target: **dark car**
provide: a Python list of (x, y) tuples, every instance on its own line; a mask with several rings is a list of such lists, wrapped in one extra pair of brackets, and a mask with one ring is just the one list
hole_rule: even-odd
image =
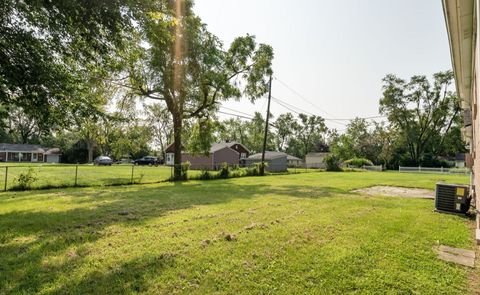
[(158, 165), (159, 163), (159, 162), (157, 158), (158, 157), (146, 156), (136, 160), (135, 159), (133, 163), (136, 165)]
[(111, 166), (113, 164), (113, 160), (110, 157), (106, 156), (100, 156), (96, 158), (95, 157), (94, 164), (99, 166), (102, 165), (107, 166)]

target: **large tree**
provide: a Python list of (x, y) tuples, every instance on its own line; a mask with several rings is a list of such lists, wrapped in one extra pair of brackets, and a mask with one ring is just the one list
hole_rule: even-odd
[(248, 129), (246, 125), (249, 123), (237, 118), (232, 118), (219, 123), (218, 134), (219, 140), (227, 142), (235, 141), (241, 143), (246, 144), (247, 142)]
[(165, 158), (165, 150), (167, 146), (170, 142), (173, 136), (173, 129), (171, 117), (170, 113), (166, 107), (159, 103), (154, 103), (156, 104), (144, 105), (145, 110), (147, 125), (151, 128), (154, 144), (160, 148), (161, 155)]
[(398, 132), (407, 149), (412, 164), (421, 164), (427, 151), (434, 152), (433, 157), (438, 157), (444, 153), (453, 128), (459, 128), (462, 116), (460, 102), (453, 88), (453, 71), (434, 73), (432, 82), (425, 76), (414, 76), (408, 81), (391, 74), (386, 76), (383, 80), (383, 97), (380, 101), (380, 113), (387, 116), (390, 123)]
[(73, 0), (51, 1), (1, 0), (0, 8), (0, 103), (9, 110), (21, 108), (27, 117), (35, 121), (39, 129), (49, 129), (58, 124), (67, 126), (74, 121), (75, 117), (81, 117), (98, 111), (88, 92), (93, 82), (98, 82), (110, 74), (109, 68), (115, 64), (117, 54), (132, 38), (137, 28), (136, 24), (150, 10), (162, 5), (164, 1), (144, 0), (113, 0), (81, 1)]
[(268, 78), (272, 73), (271, 66), (274, 52), (270, 46), (256, 43), (254, 36), (249, 35), (235, 39), (228, 50), (223, 50), (223, 45), (217, 37), (210, 33), (200, 19), (192, 11), (192, 1), (178, 0), (168, 2), (166, 9), (161, 11), (152, 11), (148, 14), (149, 18), (138, 24), (142, 28), (141, 45), (129, 51), (130, 66), (128, 70), (127, 86), (138, 95), (160, 101), (164, 101), (172, 117), (174, 134), (175, 168), (174, 178), (180, 178), (180, 172), (183, 124), (185, 120), (209, 117), (217, 109), (220, 102), (230, 99), (239, 99), (246, 96), (253, 101), (266, 93), (268, 89)]
[(292, 154), (296, 155), (297, 157), (304, 158), (307, 153), (312, 152), (316, 152), (319, 146), (326, 141), (326, 136), (327, 128), (324, 120), (322, 117), (314, 115), (299, 114), (298, 119), (292, 126), (294, 132), (294, 136), (289, 139), (287, 151)]
[(275, 141), (278, 151), (285, 151), (288, 143), (295, 133), (295, 129), (299, 126), (298, 125), (295, 118), (291, 113), (288, 113), (279, 115), (274, 124), (276, 128), (275, 133)]
[[(265, 127), (266, 122), (264, 118), (261, 113), (255, 112), (253, 118), (244, 125), (247, 133), (246, 142), (243, 143), (249, 147), (251, 153), (257, 153), (262, 152), (263, 148), (264, 137)], [(273, 138), (274, 134), (270, 132), (268, 133), (266, 149), (269, 150), (274, 150), (275, 146)], [(270, 113), (270, 118), (274, 117)]]

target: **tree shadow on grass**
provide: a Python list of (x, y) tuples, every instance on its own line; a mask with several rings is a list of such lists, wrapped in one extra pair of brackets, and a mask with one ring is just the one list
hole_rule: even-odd
[(109, 294), (140, 293), (148, 291), (149, 278), (150, 279), (161, 275), (163, 271), (171, 267), (175, 267), (175, 255), (170, 253), (164, 253), (156, 256), (146, 254), (139, 258), (133, 259), (120, 265), (114, 269), (107, 271), (93, 271), (86, 276), (79, 282), (72, 282), (62, 286), (57, 290), (50, 293), (54, 294), (68, 294), (72, 293), (79, 294)]
[[(96, 195), (95, 188), (58, 190), (35, 192), (14, 193), (19, 210), (0, 214), (0, 278), (0, 293), (34, 293), (40, 291), (45, 284), (50, 284), (65, 271), (72, 271), (72, 267), (61, 264), (55, 266), (45, 265), (45, 258), (65, 254), (71, 248), (79, 249), (87, 243), (93, 243), (105, 237), (103, 230), (111, 225), (140, 226), (153, 218), (161, 217), (170, 212), (200, 205), (212, 205), (226, 203), (239, 199), (246, 200), (267, 195), (278, 197), (311, 198), (326, 198), (347, 192), (341, 189), (330, 187), (307, 187), (298, 185), (272, 186), (260, 183), (254, 184), (240, 184), (232, 180), (218, 180), (220, 181), (176, 183), (172, 184), (103, 188)], [(59, 196), (74, 196), (65, 201), (74, 208), (61, 211), (54, 211), (49, 208), (42, 208), (30, 210), (21, 210), (21, 203), (38, 198), (55, 198)], [(125, 288), (135, 291), (137, 285), (141, 287), (143, 283), (135, 273), (148, 266), (151, 259), (147, 257), (141, 261), (132, 261), (119, 267), (133, 274), (123, 277)], [(94, 272), (82, 281), (79, 286), (84, 286), (87, 293), (96, 293), (96, 280), (104, 285), (119, 283), (115, 275)], [(82, 265), (82, 258), (78, 258), (73, 268)], [(8, 193), (4, 193), (0, 198), (5, 197), (0, 204), (7, 199)], [(68, 288), (62, 291), (68, 293)]]

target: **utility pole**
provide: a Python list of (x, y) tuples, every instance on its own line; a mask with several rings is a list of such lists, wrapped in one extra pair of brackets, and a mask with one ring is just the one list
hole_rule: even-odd
[(265, 154), (267, 142), (268, 130), (269, 123), (270, 107), (271, 98), (272, 80), (272, 75), (270, 75), (269, 84), (269, 91), (268, 100), (267, 111), (265, 128), (264, 137), (263, 147), (262, 156), (262, 160), (260, 170), (260, 175), (264, 176), (265, 170)]

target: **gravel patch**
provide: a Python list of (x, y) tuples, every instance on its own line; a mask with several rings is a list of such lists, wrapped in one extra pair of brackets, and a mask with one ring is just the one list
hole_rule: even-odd
[(431, 190), (426, 189), (410, 188), (397, 187), (389, 186), (375, 186), (372, 187), (354, 190), (355, 193), (360, 193), (369, 195), (382, 196), (389, 196), (411, 198), (434, 199), (435, 192)]

